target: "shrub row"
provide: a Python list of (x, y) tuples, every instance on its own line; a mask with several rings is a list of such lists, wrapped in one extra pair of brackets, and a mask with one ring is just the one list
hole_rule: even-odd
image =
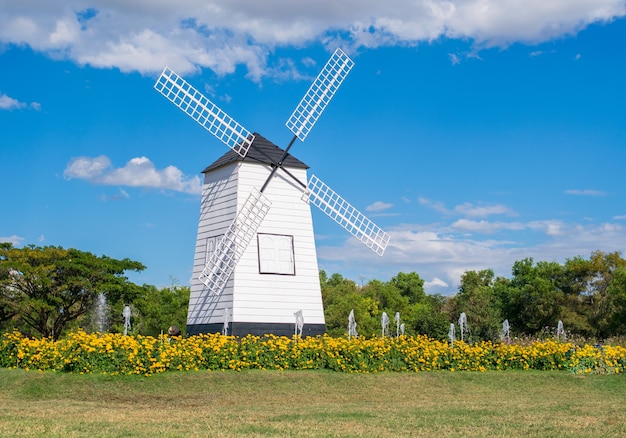
[(272, 336), (238, 338), (219, 334), (199, 335), (185, 338), (173, 337), (126, 336), (108, 333), (89, 333), (78, 331), (56, 342), (48, 338), (30, 339), (17, 332), (0, 335), (0, 367), (78, 373), (134, 374), (147, 376), (167, 371), (267, 369), (281, 370), (326, 369), (337, 371), (370, 373), (396, 371), (412, 372), (446, 370), (451, 371), (478, 371), (515, 369), (528, 370), (569, 370), (575, 373), (623, 373), (626, 369), (626, 348), (619, 346), (576, 345), (572, 343), (553, 340), (536, 341), (526, 344), (482, 342), (471, 344), (460, 341), (451, 344), (423, 336), (388, 338), (352, 339), (321, 336), (302, 339)]

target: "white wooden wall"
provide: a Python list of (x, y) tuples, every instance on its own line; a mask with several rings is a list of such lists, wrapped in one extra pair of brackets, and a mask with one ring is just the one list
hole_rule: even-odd
[[(257, 239), (253, 238), (238, 264), (222, 295), (211, 302), (203, 284), (197, 279), (206, 262), (206, 239), (223, 234), (253, 187), (260, 188), (269, 174), (270, 166), (244, 162), (236, 162), (206, 174), (199, 225), (188, 318), (188, 324), (215, 324), (224, 322), (224, 308), (230, 309), (231, 322), (294, 324), (294, 312), (302, 309), (305, 324), (324, 324), (324, 317), (310, 206), (302, 200), (302, 188), (287, 175), (278, 170), (264, 192), (273, 204), (257, 233), (262, 233), (293, 236), (295, 275), (260, 274)], [(306, 184), (306, 170), (290, 168), (290, 172)]]
[(237, 178), (238, 164), (234, 164), (217, 169), (212, 172), (205, 174), (199, 219), (190, 298), (187, 321), (187, 325), (198, 324), (205, 324), (223, 322), (223, 316), (224, 308), (232, 309), (232, 295), (223, 294), (218, 301), (210, 296), (204, 285), (198, 278), (207, 261), (207, 239), (217, 240), (223, 234), (236, 215), (237, 207)]

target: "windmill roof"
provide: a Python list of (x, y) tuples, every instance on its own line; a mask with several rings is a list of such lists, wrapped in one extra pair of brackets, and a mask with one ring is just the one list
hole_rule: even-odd
[[(242, 157), (231, 149), (203, 170), (203, 174), (236, 161), (253, 162), (272, 165), (277, 163), (282, 157), (285, 151), (256, 132), (252, 134), (255, 136), (246, 156)], [(290, 154), (282, 162), (285, 167), (300, 168), (308, 169), (310, 167)]]

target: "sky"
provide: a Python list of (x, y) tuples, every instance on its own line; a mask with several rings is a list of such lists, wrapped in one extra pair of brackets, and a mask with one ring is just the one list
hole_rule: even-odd
[(418, 272), (428, 293), (455, 294), (464, 271), (489, 269), (508, 278), (515, 260), (559, 261), (579, 256), (588, 258), (593, 251), (623, 252), (626, 247), (626, 187), (623, 170), (626, 159), (626, 0), (323, 0), (294, 2), (290, 0), (151, 0), (48, 0), (7, 0), (0, 5), (0, 239), (17, 245), (60, 246), (143, 263), (148, 269), (128, 276), (134, 283), (161, 286), (190, 284), (200, 204), (201, 171), (228, 149), (152, 88), (163, 67), (169, 66), (250, 131), (257, 132), (284, 148), (292, 137), (284, 124), (334, 49), (340, 46), (356, 64), (304, 143), (297, 142), (290, 151), (316, 175), (387, 232), (392, 239), (383, 256), (378, 257), (313, 206), (313, 219), (320, 268), (364, 284), (373, 279), (387, 281), (400, 272)]

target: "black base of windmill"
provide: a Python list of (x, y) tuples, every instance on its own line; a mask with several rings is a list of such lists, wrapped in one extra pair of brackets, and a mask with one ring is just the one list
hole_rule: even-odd
[[(247, 335), (261, 336), (271, 334), (278, 336), (285, 336), (290, 337), (294, 335), (295, 331), (295, 324), (281, 323), (261, 323), (239, 322), (231, 322), (228, 327), (228, 335), (243, 337)], [(203, 334), (221, 333), (224, 326), (223, 324), (193, 324), (187, 326), (187, 336)], [(325, 324), (307, 324), (305, 323), (302, 330), (302, 337), (322, 335), (326, 332)]]

